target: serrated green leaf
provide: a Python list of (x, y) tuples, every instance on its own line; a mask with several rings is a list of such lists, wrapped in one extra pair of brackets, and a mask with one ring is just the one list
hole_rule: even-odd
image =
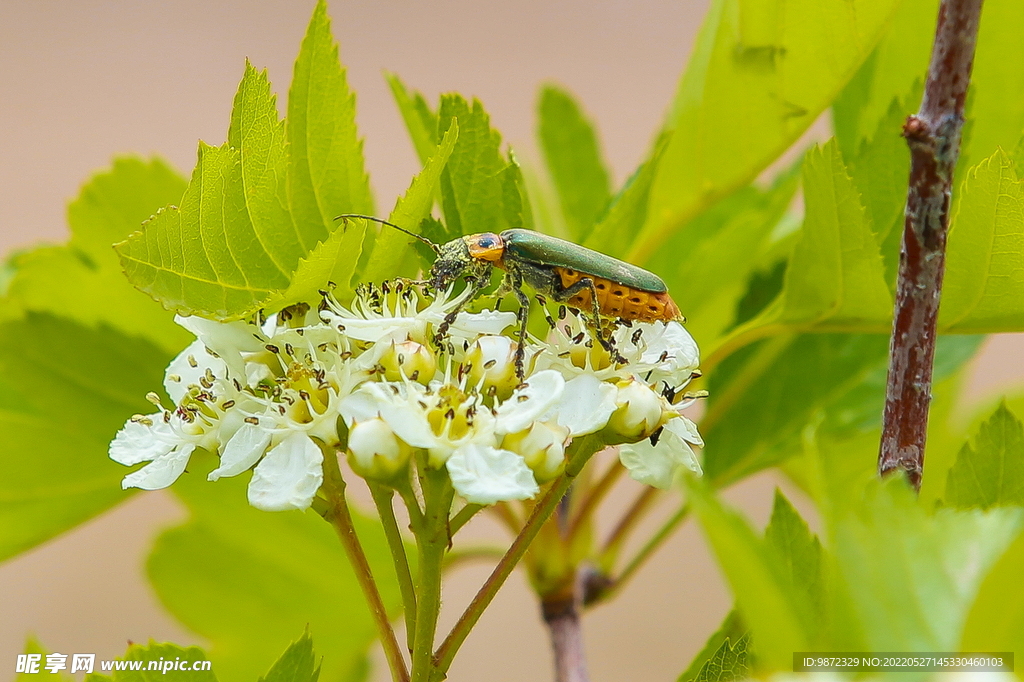
[(1024, 426), (1003, 402), (987, 421), (981, 425), (972, 448), (970, 443), (965, 443), (947, 476), (945, 502), (949, 505), (962, 509), (977, 507), (984, 509), (994, 506), (1013, 505), (1024, 506)]
[(502, 194), (504, 218), (506, 224), (513, 227), (534, 228), (533, 212), (522, 169), (513, 150), (509, 147), (508, 154), (508, 163), (501, 173)]
[(160, 207), (179, 200), (186, 187), (185, 180), (162, 161), (126, 157), (115, 159), (110, 170), (95, 175), (83, 186), (79, 196), (67, 207), (71, 238), (66, 246), (40, 248), (18, 254), (11, 262), (12, 277), (7, 289), (8, 301), (25, 310), (53, 314), (72, 319), (81, 325), (92, 326), (102, 323), (127, 334), (143, 337), (170, 352), (175, 352), (188, 343), (190, 334), (173, 323), (172, 317), (148, 296), (134, 288), (125, 278), (112, 245), (134, 231)]
[[(422, 171), (415, 177), (406, 193), (398, 200), (389, 221), (412, 232), (418, 234), (422, 221), (430, 214), (442, 172), (448, 162), (459, 136), (458, 122), (453, 121), (440, 143), (426, 162)], [(364, 281), (375, 282), (400, 276), (415, 274), (402, 267), (404, 262), (415, 268), (415, 259), (406, 257), (412, 252), (408, 247), (410, 237), (390, 227), (382, 226), (376, 237), (370, 257), (362, 276)]]
[(592, 229), (606, 209), (611, 198), (609, 175), (602, 158), (596, 133), (592, 122), (588, 120), (573, 97), (566, 90), (550, 85), (542, 89), (538, 105), (538, 138), (548, 171), (559, 196), (562, 212), (569, 232), (564, 237), (572, 241), (579, 241)]
[[(37, 662), (38, 668), (35, 672), (25, 672), (15, 673), (14, 682), (31, 682), (39, 679), (40, 675), (45, 675), (46, 679), (53, 680), (60, 682), (69, 682), (74, 679), (64, 671), (56, 672), (52, 673), (46, 669), (47, 661), (46, 656), (52, 652), (44, 648), (36, 638), (30, 635), (27, 639), (22, 653), (33, 655), (39, 655), (40, 657)], [(64, 659), (65, 664), (69, 663), (69, 659)]]
[(744, 520), (734, 512), (725, 508), (701, 483), (692, 478), (687, 485), (688, 500), (714, 552), (735, 596), (738, 609), (751, 630), (758, 661), (768, 669), (784, 669), (791, 661), (793, 651), (806, 650), (812, 634), (805, 631), (800, 609), (796, 604), (798, 596), (778, 573), (763, 543)]
[(894, 0), (788, 0), (716, 0), (709, 10), (677, 92), (667, 127), (674, 131), (652, 191), (648, 225), (631, 255), (634, 262), (645, 262), (676, 228), (719, 198), (752, 180), (802, 133), (832, 101), (864, 61), (889, 22), (898, 3)]
[(127, 337), (108, 328), (89, 329), (69, 320), (31, 313), (25, 319), (0, 325), (0, 430), (4, 435), (0, 455), (4, 474), (0, 479), (0, 560), (22, 552), (110, 508), (129, 496), (119, 486), (126, 469), (107, 458), (108, 445), (129, 414), (153, 412), (144, 396), (161, 383), (163, 370), (171, 356), (143, 339)]
[(733, 609), (726, 617), (717, 631), (711, 635), (702, 650), (694, 657), (689, 666), (679, 677), (677, 682), (690, 682), (695, 679), (708, 662), (716, 655), (724, 644), (733, 641), (738, 641), (747, 634), (748, 630), (744, 625), (737, 610)]
[(967, 618), (959, 651), (1015, 651), (1018, 666), (1024, 651), (1024, 590), (1020, 589), (1021, 577), (1024, 573), (1024, 534), (1019, 534), (1013, 543), (995, 564), (982, 583)]
[(479, 232), (499, 232), (510, 227), (505, 209), (504, 190), (501, 176), (507, 165), (500, 152), (501, 135), (491, 128), (489, 117), (478, 100), (474, 100), (471, 106), (461, 95), (447, 94), (442, 96), (438, 121), (439, 137), (445, 133), (453, 120), (458, 119), (459, 137), (441, 178), (442, 205), (450, 237)]
[(728, 638), (724, 641), (711, 657), (702, 666), (695, 678), (696, 682), (729, 682), (748, 679), (750, 675), (750, 666), (748, 662), (748, 646), (750, 642), (750, 635), (744, 635), (737, 640), (734, 646)]
[(808, 154), (804, 166), (804, 189), (806, 216), (801, 238), (797, 243), (787, 269), (778, 320), (791, 324), (798, 323), (821, 327), (849, 326), (860, 330), (886, 322), (879, 331), (886, 331), (893, 304), (884, 280), (884, 270), (877, 242), (867, 222), (855, 187), (844, 166), (837, 144), (833, 140), (823, 148), (812, 149)]
[[(214, 464), (211, 458), (193, 457), (188, 474), (180, 478), (173, 489), (193, 513), (189, 521), (160, 535), (148, 562), (148, 576), (164, 606), (188, 627), (211, 642), (209, 653), (215, 670), (226, 679), (254, 679), (271, 667), (279, 653), (293, 640), (294, 633), (307, 627), (323, 652), (329, 652), (322, 663), (324, 680), (346, 679), (363, 668), (366, 651), (377, 634), (357, 582), (333, 529), (312, 511), (267, 513), (256, 510), (246, 504), (246, 475), (209, 484), (205, 476)], [(378, 524), (357, 514), (356, 527), (386, 605), (394, 613), (401, 602), (385, 540)]]
[(987, 572), (1021, 530), (1024, 514), (1020, 509), (992, 509), (987, 512), (944, 509), (930, 515), (903, 480), (873, 481), (864, 494), (849, 495), (853, 500), (839, 508), (831, 525), (835, 556), (841, 578), (839, 584), (852, 618), (859, 625), (865, 651), (952, 651), (958, 648), (968, 611)]
[[(113, 682), (156, 682), (161, 679), (170, 682), (218, 682), (211, 665), (207, 670), (185, 670), (170, 668), (164, 671), (165, 664), (176, 664), (180, 661), (187, 662), (190, 667), (197, 662), (209, 660), (203, 650), (198, 647), (183, 647), (173, 644), (151, 642), (147, 645), (131, 645), (122, 660), (128, 663), (126, 669), (113, 671)], [(141, 662), (140, 670), (132, 670), (131, 662)], [(159, 665), (157, 669), (147, 669), (150, 664)]]
[(287, 288), (290, 274), (273, 265), (267, 249), (274, 246), (261, 243), (249, 215), (243, 182), (240, 151), (227, 145), (212, 147), (200, 142), (198, 163), (179, 206), (168, 206), (145, 223), (143, 229), (115, 246), (129, 281), (161, 302), (166, 308), (183, 315), (196, 314), (219, 320), (238, 319), (259, 308), (273, 293)]
[(1024, 330), (1024, 202), (1024, 183), (1018, 180), (1010, 160), (1000, 149), (995, 154), (970, 170), (956, 195), (950, 234), (942, 302), (939, 313), (939, 329), (946, 332), (991, 332)]
[(384, 73), (421, 163), (425, 165), (435, 151), (438, 143), (438, 114), (434, 112), (421, 94), (416, 91), (410, 93), (396, 74)]
[(316, 663), (312, 639), (307, 629), (300, 639), (292, 643), (276, 662), (266, 675), (259, 678), (259, 682), (316, 682), (319, 675), (319, 667)]

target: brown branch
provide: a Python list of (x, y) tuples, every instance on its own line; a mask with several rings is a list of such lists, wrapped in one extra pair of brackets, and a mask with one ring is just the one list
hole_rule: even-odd
[(898, 277), (883, 428), (878, 466), (880, 476), (896, 470), (904, 470), (915, 489), (919, 489), (922, 475), (938, 311), (942, 285), (953, 173), (959, 154), (965, 100), (972, 67), (982, 0), (942, 0), (923, 100), (919, 113), (908, 118), (902, 130), (911, 151), (911, 165)]
[(575, 594), (569, 593), (560, 597), (546, 598), (542, 603), (542, 612), (543, 618), (549, 629), (555, 662), (555, 682), (589, 682), (589, 677), (587, 672), (578, 602)]

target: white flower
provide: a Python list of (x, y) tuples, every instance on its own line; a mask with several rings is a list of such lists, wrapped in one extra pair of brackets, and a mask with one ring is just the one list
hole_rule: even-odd
[(615, 400), (616, 410), (609, 419), (608, 426), (612, 431), (628, 440), (635, 441), (649, 436), (663, 423), (665, 414), (670, 411), (670, 406), (663, 396), (656, 393), (648, 386), (634, 379), (618, 383)]
[(699, 367), (699, 350), (693, 338), (679, 322), (674, 320), (666, 322), (635, 322), (632, 327), (619, 326), (613, 335), (615, 347), (628, 362), (629, 371), (635, 376), (643, 377), (645, 383), (652, 385), (662, 381), (678, 390), (689, 382), (692, 374)]
[(310, 507), (313, 498), (323, 481), (322, 463), (323, 457), (321, 450), (310, 438), (301, 433), (293, 433), (269, 451), (256, 467), (248, 488), (248, 501), (252, 506), (265, 511), (301, 510)]
[(702, 446), (703, 442), (694, 423), (685, 417), (679, 416), (671, 419), (666, 423), (656, 446), (652, 446), (648, 439), (620, 446), (619, 458), (633, 479), (653, 487), (664, 489), (670, 487), (678, 472), (685, 468), (698, 475), (703, 473), (698, 460), (690, 444)]
[(127, 475), (122, 481), (122, 489), (134, 487), (149, 490), (162, 489), (172, 484), (184, 471), (192, 453), (198, 447), (211, 447), (211, 432), (208, 423), (200, 419), (187, 420), (177, 413), (159, 412), (151, 415), (134, 417), (126, 422), (109, 446), (108, 453), (111, 459), (123, 465), (130, 466), (144, 462), (151, 462), (138, 470)]
[(355, 423), (350, 430), (348, 440), (349, 462), (354, 471), (365, 478), (374, 479), (387, 479), (393, 477), (408, 464), (410, 453), (409, 446), (400, 441), (386, 422), (379, 418), (372, 418), (365, 421)]
[(530, 469), (521, 456), (510, 451), (473, 443), (459, 448), (445, 463), (454, 488), (468, 502), (487, 505), (501, 501), (529, 499), (539, 493), (539, 488)]

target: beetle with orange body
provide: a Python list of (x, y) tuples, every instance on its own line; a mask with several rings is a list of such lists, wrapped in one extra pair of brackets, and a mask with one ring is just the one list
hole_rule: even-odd
[[(462, 298), (462, 304), (449, 312), (438, 331), (438, 338), (442, 338), (462, 307), (490, 284), (492, 270), (496, 267), (504, 271), (505, 275), (496, 295), (514, 294), (519, 302), (520, 338), (525, 338), (530, 301), (523, 289), (524, 284), (555, 301), (591, 314), (599, 342), (615, 359), (618, 355), (601, 330), (601, 316), (641, 322), (667, 321), (683, 319), (664, 282), (656, 275), (646, 270), (574, 243), (527, 229), (515, 228), (496, 233), (485, 232), (459, 237), (443, 244), (436, 244), (422, 236), (383, 220), (361, 215), (347, 214), (339, 217), (368, 219), (393, 227), (428, 244), (436, 255), (426, 283), (434, 292), (444, 292), (458, 277), (465, 277), (469, 288)], [(518, 375), (523, 376), (522, 363), (523, 347), (520, 343), (516, 359)]]

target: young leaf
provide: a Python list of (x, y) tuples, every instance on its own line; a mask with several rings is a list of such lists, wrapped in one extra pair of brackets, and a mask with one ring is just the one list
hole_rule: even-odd
[[(172, 490), (189, 506), (191, 520), (160, 535), (148, 562), (148, 576), (164, 606), (184, 624), (211, 642), (210, 655), (215, 670), (226, 679), (252, 680), (270, 668), (279, 652), (293, 640), (294, 633), (308, 627), (323, 650), (332, 653), (323, 663), (323, 680), (345, 679), (363, 667), (366, 651), (377, 634), (354, 574), (331, 526), (313, 512), (264, 513), (246, 505), (246, 475), (209, 484), (205, 479), (214, 462), (193, 458), (188, 475), (181, 477)], [(393, 614), (401, 602), (387, 546), (378, 523), (356, 516), (357, 530), (386, 605)]]
[(126, 498), (119, 485), (125, 470), (107, 457), (108, 445), (129, 414), (153, 412), (144, 395), (160, 384), (170, 354), (145, 340), (123, 335), (107, 327), (94, 329), (48, 315), (28, 314), (24, 319), (0, 324), (0, 432), (4, 433), (0, 464), (5, 474), (0, 477), (0, 560), (22, 552), (101, 513)]
[(948, 242), (947, 268), (939, 317), (939, 327), (942, 331), (960, 333), (1014, 331), (1024, 330), (1024, 270), (1021, 259), (1024, 248), (1024, 183), (1018, 180), (1011, 162), (1002, 150), (997, 150), (992, 156), (970, 170), (957, 195)]
[(311, 635), (307, 630), (300, 639), (292, 643), (277, 661), (265, 676), (259, 678), (259, 682), (317, 682), (319, 675), (320, 669), (316, 662)]
[(500, 175), (507, 165), (500, 153), (501, 135), (490, 127), (490, 120), (481, 103), (475, 99), (471, 106), (460, 95), (442, 95), (438, 125), (439, 136), (444, 134), (457, 118), (459, 129), (459, 137), (441, 178), (442, 204), (449, 234), (455, 236), (467, 233), (486, 232), (499, 232), (509, 227), (504, 210), (504, 189)]
[[(358, 136), (355, 120), (355, 96), (348, 86), (345, 71), (339, 62), (338, 47), (331, 34), (330, 21), (324, 0), (318, 1), (296, 60), (289, 96), (286, 132), (289, 146), (288, 193), (293, 219), (296, 225), (309, 226), (315, 239), (305, 243), (307, 253), (319, 241), (324, 240), (335, 228), (334, 217), (343, 213), (375, 214), (374, 206), (363, 158), (363, 145)], [(343, 260), (336, 283), (345, 290), (349, 287), (352, 274), (358, 262), (363, 236), (361, 228), (346, 231), (341, 253)]]
[[(458, 122), (453, 121), (440, 143), (426, 162), (422, 171), (415, 177), (406, 193), (398, 200), (389, 221), (417, 234), (423, 221), (430, 213), (440, 178), (456, 144), (459, 134)], [(364, 281), (375, 282), (413, 273), (400, 269), (403, 262), (412, 264), (413, 260), (405, 258), (411, 252), (406, 246), (410, 240), (408, 236), (390, 227), (382, 226), (376, 237), (368, 263), (362, 275)]]
[(964, 651), (1014, 651), (1017, 656), (1017, 665), (1024, 650), (1024, 590), (1020, 589), (1021, 577), (1024, 573), (1024, 533), (1021, 533), (995, 564), (982, 583), (968, 616), (959, 650)]
[(894, 0), (798, 0), (785, 4), (785, 19), (776, 0), (715, 0), (708, 12), (686, 71), (681, 79), (667, 127), (674, 132), (652, 191), (649, 223), (632, 254), (634, 262), (643, 262), (663, 244), (667, 236), (709, 204), (750, 181), (798, 138), (841, 90), (873, 48), (898, 3)]
[(563, 215), (569, 231), (566, 238), (576, 242), (591, 230), (606, 209), (611, 197), (609, 175), (601, 156), (598, 140), (593, 125), (586, 117), (573, 97), (565, 90), (549, 85), (542, 89), (538, 106), (538, 137), (549, 173), (558, 192)]
[(977, 507), (984, 509), (992, 506), (1013, 505), (1024, 506), (1024, 427), (1003, 402), (987, 421), (981, 425), (973, 449), (969, 443), (965, 443), (947, 476), (945, 502), (954, 507), (962, 509)]
[(704, 663), (698, 672), (694, 682), (731, 682), (735, 680), (744, 680), (749, 678), (751, 666), (748, 661), (748, 646), (750, 642), (750, 635), (743, 635), (733, 645), (729, 639), (725, 639), (709, 660)]
[(1019, 509), (992, 509), (987, 512), (944, 509), (930, 515), (903, 480), (872, 481), (867, 491), (844, 491), (848, 499), (838, 504), (831, 523), (835, 557), (840, 577), (839, 584), (851, 617), (859, 626), (866, 651), (956, 651), (968, 613), (983, 577), (1021, 529), (1024, 517)]
[(239, 319), (255, 310), (276, 291), (287, 288), (291, 272), (282, 271), (271, 256), (278, 244), (263, 244), (250, 218), (243, 179), (240, 151), (228, 145), (214, 148), (200, 142), (197, 165), (179, 206), (168, 206), (145, 223), (143, 229), (115, 246), (129, 281), (161, 302), (166, 308), (183, 315), (197, 314), (220, 320)]
[(508, 163), (501, 173), (501, 177), (503, 209), (505, 223), (511, 227), (522, 227), (531, 229), (534, 227), (532, 209), (522, 169), (513, 150), (509, 147), (508, 154)]
[[(197, 647), (183, 647), (173, 644), (151, 642), (147, 645), (132, 644), (129, 648), (123, 660), (127, 662), (136, 661), (142, 662), (142, 670), (131, 670), (129, 665), (126, 670), (114, 670), (113, 675), (113, 682), (217, 682), (217, 678), (213, 671), (213, 666), (205, 670), (194, 670), (190, 667), (197, 662), (209, 660), (203, 650)], [(167, 666), (180, 662), (188, 662), (189, 669), (175, 669)], [(158, 669), (152, 670), (147, 669), (150, 662), (165, 664)]]
[(708, 664), (712, 658), (718, 657), (724, 646), (729, 646), (730, 640), (738, 643), (741, 638), (746, 638), (748, 631), (741, 619), (737, 610), (733, 609), (726, 617), (719, 629), (710, 636), (704, 647), (695, 657), (688, 668), (679, 676), (677, 682), (691, 682), (697, 678), (700, 673), (708, 668)]
[(823, 148), (812, 149), (808, 154), (804, 166), (804, 186), (806, 214), (802, 235), (795, 248), (787, 269), (778, 320), (820, 327), (846, 326), (865, 331), (865, 327), (876, 326), (878, 331), (887, 331), (893, 303), (884, 280), (884, 272), (877, 242), (865, 218), (856, 189), (843, 164), (837, 145), (833, 140)]
[(813, 634), (805, 630), (801, 607), (796, 602), (800, 598), (773, 565), (773, 559), (767, 551), (764, 544), (741, 517), (724, 507), (702, 483), (690, 479), (687, 489), (689, 501), (731, 587), (744, 622), (750, 626), (758, 662), (768, 669), (784, 669), (791, 663), (793, 651), (805, 650)]
[(421, 93), (414, 91), (411, 95), (397, 75), (390, 73), (384, 73), (389, 85), (421, 163), (425, 165), (437, 147), (438, 115), (429, 106)]
[(16, 256), (13, 261), (13, 275), (7, 289), (8, 303), (16, 303), (24, 310), (49, 313), (71, 319), (84, 326), (104, 324), (125, 334), (143, 337), (172, 354), (188, 343), (191, 335), (173, 322), (172, 317), (149, 297), (135, 288), (126, 280), (111, 244), (134, 232), (160, 206), (179, 201), (186, 186), (185, 180), (159, 159), (116, 158), (110, 170), (95, 175), (83, 186), (79, 196), (67, 207), (71, 237), (67, 245), (35, 249)]

